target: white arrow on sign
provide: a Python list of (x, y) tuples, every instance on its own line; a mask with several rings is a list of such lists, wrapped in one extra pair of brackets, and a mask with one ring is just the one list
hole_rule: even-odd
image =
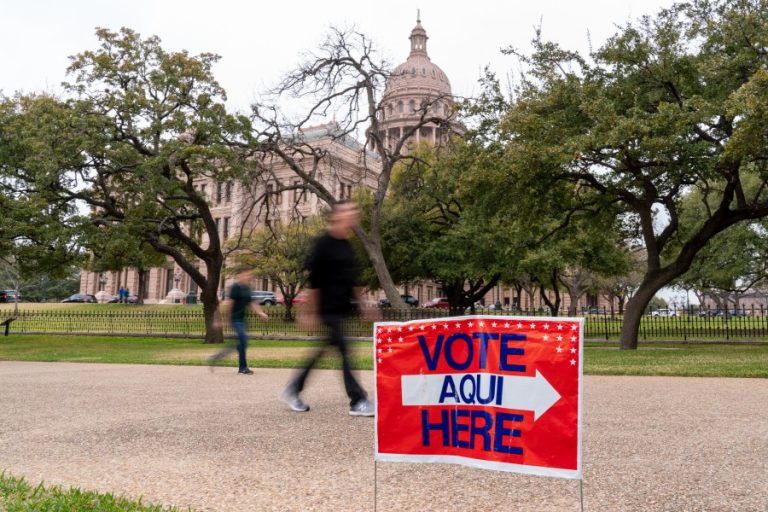
[[(488, 373), (401, 375), (403, 405), (414, 406), (459, 405), (470, 405), (505, 408), (505, 409), (534, 411), (534, 422), (562, 397), (537, 369), (534, 377), (492, 374)], [(478, 397), (488, 399), (493, 395), (493, 400), (486, 404), (479, 403)]]

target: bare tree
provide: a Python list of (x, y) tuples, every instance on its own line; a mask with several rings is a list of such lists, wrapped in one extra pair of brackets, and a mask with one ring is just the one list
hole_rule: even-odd
[[(301, 184), (281, 182), (276, 172), (274, 193), (299, 188), (314, 193), (321, 201), (331, 205), (347, 197), (349, 192), (329, 186), (331, 175), (345, 171), (334, 153), (341, 145), (358, 150), (358, 166), (355, 172), (358, 183), (372, 182), (374, 191), (368, 214), (370, 225), (357, 229), (357, 234), (371, 261), (386, 296), (395, 307), (404, 307), (384, 259), (380, 227), (382, 209), (387, 196), (393, 169), (399, 161), (416, 158), (408, 153), (408, 146), (420, 128), (427, 125), (443, 128), (450, 125), (450, 120), (434, 114), (433, 104), (452, 100), (439, 95), (423, 100), (414, 113), (413, 124), (394, 137), (383, 129), (384, 111), (381, 104), (384, 86), (390, 75), (388, 64), (379, 58), (370, 40), (358, 31), (332, 28), (325, 42), (272, 91), (275, 98), (288, 97), (308, 106), (304, 114), (292, 121), (279, 105), (278, 100), (253, 105), (254, 142), (262, 153), (262, 165), (269, 170), (278, 166), (289, 169)], [(312, 124), (326, 122), (329, 115), (334, 115), (334, 123), (327, 135), (334, 144), (321, 144), (310, 136)], [(353, 137), (361, 132), (365, 135), (366, 144), (359, 144)]]

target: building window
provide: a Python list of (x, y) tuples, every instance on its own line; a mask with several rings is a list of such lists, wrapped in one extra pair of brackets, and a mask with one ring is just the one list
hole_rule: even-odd
[(214, 218), (216, 229), (216, 234), (220, 236), (220, 218)]
[(208, 201), (207, 193), (206, 188), (206, 184), (201, 184), (200, 187), (200, 194), (202, 198), (206, 201)]
[(233, 183), (230, 181), (226, 183), (225, 196), (225, 200), (227, 203), (231, 202), (232, 192)]
[(398, 113), (403, 113), (404, 111), (404, 104), (401, 100), (397, 103), (397, 107)]
[(409, 109), (410, 113), (415, 113), (416, 111), (416, 104), (414, 100), (413, 99), (409, 101)]
[(224, 185), (220, 182), (217, 182), (216, 187), (216, 204), (220, 204), (222, 201), (222, 185)]
[(230, 218), (228, 217), (224, 217), (223, 220), (223, 227), (222, 238), (223, 240), (227, 240), (229, 235), (229, 224)]

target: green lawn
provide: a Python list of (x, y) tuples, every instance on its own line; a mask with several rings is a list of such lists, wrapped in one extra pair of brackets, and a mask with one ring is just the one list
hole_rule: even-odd
[[(588, 375), (660, 375), (768, 378), (768, 344), (672, 343), (642, 343), (638, 351), (620, 351), (613, 343), (587, 342), (585, 348), (584, 372)], [(205, 365), (208, 357), (220, 349), (222, 345), (206, 345), (194, 340), (159, 338), (92, 336), (13, 335), (0, 338), (0, 360), (66, 362)], [(313, 349), (320, 346), (320, 342), (304, 341), (252, 340), (248, 350), (249, 364), (254, 367), (291, 368), (298, 366)], [(352, 342), (352, 364), (357, 369), (372, 370), (371, 344), (367, 342)], [(320, 368), (340, 368), (340, 362), (332, 349), (320, 362)], [(234, 353), (224, 364), (230, 366), (236, 366)]]
[[(125, 364), (155, 364), (206, 365), (208, 357), (228, 345), (206, 345), (197, 340), (173, 338), (156, 338), (100, 336), (28, 335), (13, 335), (0, 338), (0, 360), (63, 362), (112, 363)], [(255, 367), (292, 368), (298, 366), (313, 349), (322, 345), (319, 341), (251, 340), (248, 351), (249, 365)], [(352, 364), (360, 369), (372, 369), (370, 342), (352, 342)], [(330, 349), (327, 356), (319, 361), (319, 368), (340, 368), (340, 361)], [(236, 367), (236, 353), (221, 364)]]
[(2, 471), (0, 475), (0, 511), (9, 512), (30, 512), (35, 511), (70, 512), (175, 512), (180, 509), (143, 504), (141, 500), (135, 501), (113, 496), (112, 494), (103, 494), (87, 491), (83, 491), (77, 488), (64, 489), (57, 486), (46, 487), (42, 484), (32, 486), (22, 478), (16, 478)]

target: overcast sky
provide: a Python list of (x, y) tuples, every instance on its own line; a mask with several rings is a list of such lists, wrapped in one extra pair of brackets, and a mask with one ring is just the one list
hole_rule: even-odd
[[(616, 31), (616, 26), (671, 5), (672, 0), (646, 0), (639, 2), (624, 0), (534, 1), (494, 0), (456, 3), (436, 0), (370, 2), (346, 0), (257, 2), (181, 0), (135, 0), (118, 2), (110, 0), (0, 0), (0, 89), (6, 96), (18, 91), (60, 93), (70, 56), (96, 47), (95, 26), (116, 30), (125, 25), (145, 36), (158, 35), (167, 51), (187, 50), (193, 54), (207, 51), (223, 57), (214, 70), (215, 76), (228, 93), (228, 104), (231, 109), (245, 111), (259, 95), (299, 62), (303, 53), (317, 47), (331, 26), (356, 28), (369, 36), (383, 55), (394, 66), (406, 60), (410, 47), (408, 37), (416, 21), (416, 10), (420, 8), (422, 24), (429, 36), (428, 49), (431, 59), (447, 73), (455, 95), (469, 96), (478, 91), (477, 81), (484, 66), (488, 65), (501, 76), (513, 76), (518, 67), (515, 58), (501, 55), (500, 49), (509, 46), (528, 51), (535, 27), (541, 24), (544, 37), (570, 49), (589, 52), (590, 42), (595, 49)], [(671, 292), (666, 290), (665, 296), (670, 300)]]
[(312, 1), (298, 0), (269, 2), (150, 0), (115, 1), (107, 0), (0, 0), (0, 89), (7, 95), (19, 91), (61, 92), (59, 85), (64, 79), (69, 56), (98, 46), (93, 29), (98, 26), (116, 30), (123, 26), (134, 29), (144, 36), (158, 35), (166, 50), (187, 50), (192, 53), (213, 52), (223, 57), (215, 69), (216, 77), (227, 91), (231, 109), (244, 110), (264, 90), (299, 62), (303, 53), (317, 46), (331, 25), (342, 27), (354, 26), (372, 38), (384, 56), (394, 65), (404, 62), (409, 52), (408, 36), (415, 24), (417, 7), (421, 10), (422, 23), (429, 36), (428, 49), (432, 61), (444, 69), (452, 84), (454, 94), (465, 96), (477, 91), (477, 80), (483, 67), (487, 64), (503, 76), (518, 68), (514, 58), (501, 55), (499, 49), (510, 45), (527, 50), (536, 25), (542, 24), (544, 36), (569, 48), (588, 52), (590, 38), (594, 47), (599, 47), (615, 30), (615, 26), (670, 5), (672, 1), (652, 0), (633, 2), (625, 0), (535, 1), (503, 1), (451, 2), (430, 0), (373, 2), (340, 0)]

